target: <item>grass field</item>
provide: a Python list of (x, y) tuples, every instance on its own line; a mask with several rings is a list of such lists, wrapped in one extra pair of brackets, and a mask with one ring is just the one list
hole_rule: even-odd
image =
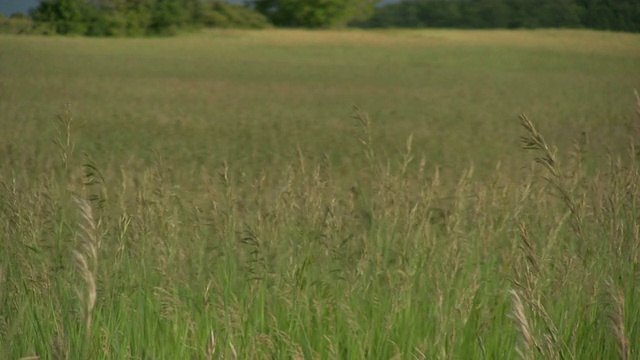
[(640, 86), (640, 35), (585, 31), (266, 31), (212, 31), (172, 38), (114, 39), (0, 36), (0, 359), (21, 359), (632, 359), (640, 356), (640, 172), (635, 144), (640, 143), (640, 101), (633, 94)]

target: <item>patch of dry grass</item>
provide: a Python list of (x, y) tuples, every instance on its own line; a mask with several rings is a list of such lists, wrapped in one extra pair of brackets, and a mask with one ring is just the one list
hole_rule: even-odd
[[(8, 130), (0, 140), (0, 233), (6, 241), (0, 252), (0, 357), (91, 358), (302, 358), (311, 359), (414, 358), (422, 359), (477, 358), (634, 358), (639, 344), (636, 270), (640, 255), (640, 193), (636, 127), (640, 114), (628, 87), (636, 81), (628, 76), (635, 57), (624, 49), (610, 57), (572, 57), (582, 50), (573, 49), (539, 63), (554, 40), (542, 39), (538, 47), (507, 46), (496, 56), (494, 45), (557, 34), (553, 32), (263, 32), (230, 31), (174, 39), (92, 40), (84, 39), (0, 38), (14, 53), (0, 57), (3, 93), (12, 88), (11, 102), (0, 100), (1, 124)], [(421, 38), (426, 33), (456, 38), (454, 48), (430, 42)], [(50, 55), (40, 63), (20, 60), (49, 51)], [(566, 41), (592, 33), (567, 31)], [(28, 66), (43, 78), (28, 80)], [(595, 41), (617, 35), (593, 33)], [(71, 106), (59, 108), (66, 97), (73, 97)], [(489, 38), (467, 47), (474, 36)], [(487, 57), (504, 60), (505, 66), (487, 61)], [(533, 109), (518, 121), (518, 110)], [(401, 51), (390, 55), (387, 42)]]

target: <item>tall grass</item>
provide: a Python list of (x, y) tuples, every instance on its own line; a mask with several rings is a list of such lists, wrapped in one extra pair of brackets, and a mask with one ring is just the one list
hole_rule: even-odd
[(136, 171), (103, 172), (85, 156), (84, 165), (63, 151), (53, 173), (66, 167), (85, 167), (81, 178), (46, 175), (35, 189), (4, 178), (2, 228), (7, 240), (2, 252), (2, 341), (6, 357), (40, 356), (46, 358), (269, 358), (494, 358), (498, 357), (547, 358), (633, 358), (638, 337), (635, 276), (638, 258), (638, 169), (635, 153), (611, 159), (610, 166), (589, 177), (570, 164), (564, 167), (530, 120), (523, 116), (524, 147), (540, 152), (540, 169), (523, 170), (521, 181), (503, 181), (497, 171), (492, 182), (475, 181), (472, 168), (464, 172), (456, 184), (442, 184), (435, 175), (412, 166), (411, 139), (396, 166), (378, 161), (368, 133), (372, 125), (367, 115), (358, 110), (363, 154), (369, 164), (350, 192), (337, 187), (331, 171), (300, 153), (298, 161), (254, 179), (232, 178), (227, 164), (204, 180), (210, 190), (193, 195), (171, 182), (171, 172), (160, 158), (149, 168)]
[[(220, 141), (239, 150), (238, 155), (198, 161), (216, 147), (203, 142), (198, 125), (169, 124), (181, 141), (167, 139), (168, 146), (182, 142), (183, 148), (138, 151), (160, 126), (114, 120), (122, 133), (103, 134), (99, 125), (76, 114), (73, 106), (63, 108), (52, 122), (33, 127), (23, 136), (43, 141), (21, 146), (10, 133), (3, 139), (0, 186), (0, 358), (100, 359), (104, 358), (249, 359), (277, 358), (334, 359), (492, 359), (497, 358), (636, 359), (640, 340), (636, 283), (640, 244), (637, 144), (640, 134), (629, 131), (623, 136), (573, 129), (566, 137), (550, 133), (553, 122), (536, 122), (536, 114), (514, 118), (495, 134), (514, 134), (513, 139), (495, 138), (512, 146), (509, 156), (522, 159), (515, 167), (498, 158), (446, 169), (448, 156), (435, 160), (412, 130), (391, 139), (383, 118), (356, 107), (350, 124), (339, 128), (340, 134), (318, 133), (318, 137), (340, 137), (350, 145), (310, 137), (331, 150), (315, 151), (286, 128), (281, 131), (293, 137), (280, 144), (258, 130), (206, 134), (211, 142)], [(625, 111), (631, 130), (640, 123), (640, 99), (636, 110), (630, 100)], [(132, 136), (131, 148), (118, 148), (119, 136)], [(114, 150), (100, 146), (103, 137), (113, 140)], [(490, 158), (495, 149), (487, 147), (474, 149)], [(348, 151), (342, 163), (331, 151)], [(450, 142), (457, 152), (469, 145)], [(609, 151), (599, 145), (611, 143)]]

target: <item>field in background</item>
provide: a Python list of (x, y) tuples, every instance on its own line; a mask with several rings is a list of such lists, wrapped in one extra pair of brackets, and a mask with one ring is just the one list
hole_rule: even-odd
[(0, 358), (235, 358), (354, 359), (635, 358), (640, 342), (638, 271), (640, 252), (640, 181), (635, 145), (640, 141), (640, 115), (633, 89), (640, 89), (640, 36), (586, 31), (268, 31), (215, 31), (167, 39), (105, 39), (1, 36), (0, 46)]

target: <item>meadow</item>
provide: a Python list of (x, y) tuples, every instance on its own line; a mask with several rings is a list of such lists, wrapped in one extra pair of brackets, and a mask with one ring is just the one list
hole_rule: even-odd
[(640, 35), (569, 30), (505, 31), (385, 30), (381, 31), (223, 30), (164, 38), (102, 39), (0, 35), (0, 359), (632, 359), (640, 356), (640, 236), (640, 98)]

